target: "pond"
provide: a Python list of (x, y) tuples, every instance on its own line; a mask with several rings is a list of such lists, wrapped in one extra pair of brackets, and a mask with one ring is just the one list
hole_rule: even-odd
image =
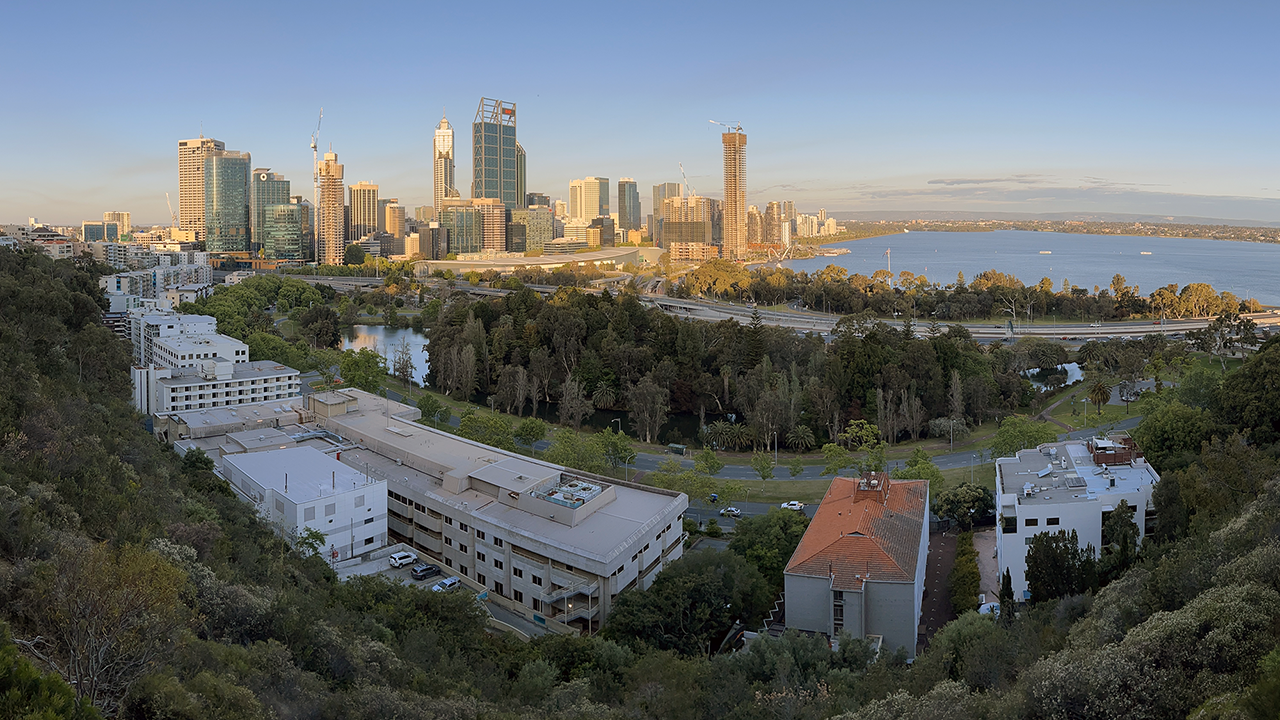
[(361, 348), (371, 348), (386, 358), (390, 370), (394, 348), (402, 342), (407, 342), (413, 358), (414, 366), (413, 376), (420, 382), (428, 367), (427, 354), (425, 348), (428, 340), (424, 334), (409, 328), (390, 328), (379, 325), (353, 325), (342, 330), (342, 350), (357, 350)]

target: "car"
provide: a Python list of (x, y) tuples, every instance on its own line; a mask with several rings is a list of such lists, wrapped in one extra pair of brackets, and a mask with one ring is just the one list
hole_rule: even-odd
[(411, 569), (411, 577), (415, 580), (424, 580), (441, 574), (441, 569), (435, 565), (423, 563), (419, 563)]
[(419, 560), (415, 553), (402, 551), (392, 554), (389, 558), (390, 567), (394, 568), (398, 568), (413, 564)]
[(719, 513), (722, 516), (737, 518), (742, 516), (742, 511), (735, 507), (727, 507), (720, 510)]
[(782, 503), (780, 507), (783, 509), (795, 510), (799, 511), (804, 509), (805, 505), (804, 503), (797, 501), (791, 501), (784, 503)]
[(459, 586), (461, 581), (458, 577), (454, 576), (442, 580), (433, 585), (431, 589), (434, 592), (444, 592), (450, 590)]

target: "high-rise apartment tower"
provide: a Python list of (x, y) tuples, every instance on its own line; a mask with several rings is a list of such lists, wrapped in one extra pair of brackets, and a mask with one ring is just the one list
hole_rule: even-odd
[(280, 174), (270, 172), (270, 168), (259, 168), (252, 171), (250, 202), (251, 230), (251, 248), (255, 251), (266, 248), (266, 229), (269, 207), (275, 205), (286, 205), (290, 203), (290, 182)]
[(680, 183), (668, 182), (652, 186), (652, 206), (653, 222), (649, 230), (651, 238), (657, 245), (662, 246), (662, 233), (664, 218), (664, 203), (667, 198), (677, 198), (682, 196), (682, 189)]
[(641, 219), (640, 200), (635, 179), (623, 177), (618, 181), (618, 222), (620, 230), (639, 230), (642, 223)]
[(319, 191), (318, 206), (315, 213), (316, 233), (316, 246), (315, 257), (318, 264), (342, 265), (345, 248), (345, 208), (344, 197), (345, 193), (343, 165), (338, 163), (336, 153), (326, 152), (318, 168), (319, 182)]
[(746, 254), (746, 152), (747, 138), (739, 126), (733, 130), (722, 134), (724, 170), (723, 225), (723, 255), (729, 259), (740, 259)]
[(115, 222), (117, 224), (118, 234), (123, 235), (131, 233), (131, 213), (126, 211), (109, 211), (103, 213), (103, 223)]
[(225, 150), (225, 143), (201, 136), (199, 138), (179, 141), (179, 229), (194, 232), (197, 240), (202, 242), (205, 238), (205, 158), (213, 152)]

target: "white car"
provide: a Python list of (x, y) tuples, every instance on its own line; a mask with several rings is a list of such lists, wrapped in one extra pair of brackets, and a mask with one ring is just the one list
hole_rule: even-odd
[(742, 516), (742, 511), (735, 507), (727, 507), (720, 510), (719, 513), (722, 516), (737, 518)]
[(393, 554), (389, 558), (390, 567), (394, 568), (398, 568), (413, 564), (419, 560), (415, 553), (401, 551)]
[(783, 509), (794, 510), (800, 511), (804, 509), (805, 505), (804, 503), (797, 501), (791, 501), (784, 503), (782, 503), (780, 507)]
[(460, 582), (459, 578), (455, 576), (444, 579), (432, 586), (431, 590), (434, 592), (444, 592), (459, 586)]

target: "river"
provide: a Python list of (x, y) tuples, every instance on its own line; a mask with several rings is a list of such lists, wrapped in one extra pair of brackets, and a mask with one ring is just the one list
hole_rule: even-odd
[(886, 249), (891, 249), (892, 272), (908, 271), (945, 285), (953, 283), (961, 271), (969, 281), (980, 271), (992, 269), (1018, 277), (1024, 284), (1033, 285), (1048, 276), (1058, 291), (1064, 278), (1081, 288), (1108, 287), (1114, 274), (1123, 274), (1129, 286), (1138, 285), (1143, 296), (1167, 284), (1209, 283), (1219, 292), (1227, 290), (1242, 298), (1254, 297), (1264, 304), (1280, 305), (1280, 285), (1275, 275), (1280, 266), (1280, 244), (1259, 243), (1183, 238), (1097, 235), (1026, 231), (995, 231), (991, 232), (915, 232), (844, 242), (827, 247), (847, 248), (850, 254), (788, 261), (782, 264), (794, 270), (813, 272), (834, 264), (867, 276), (887, 266)]

